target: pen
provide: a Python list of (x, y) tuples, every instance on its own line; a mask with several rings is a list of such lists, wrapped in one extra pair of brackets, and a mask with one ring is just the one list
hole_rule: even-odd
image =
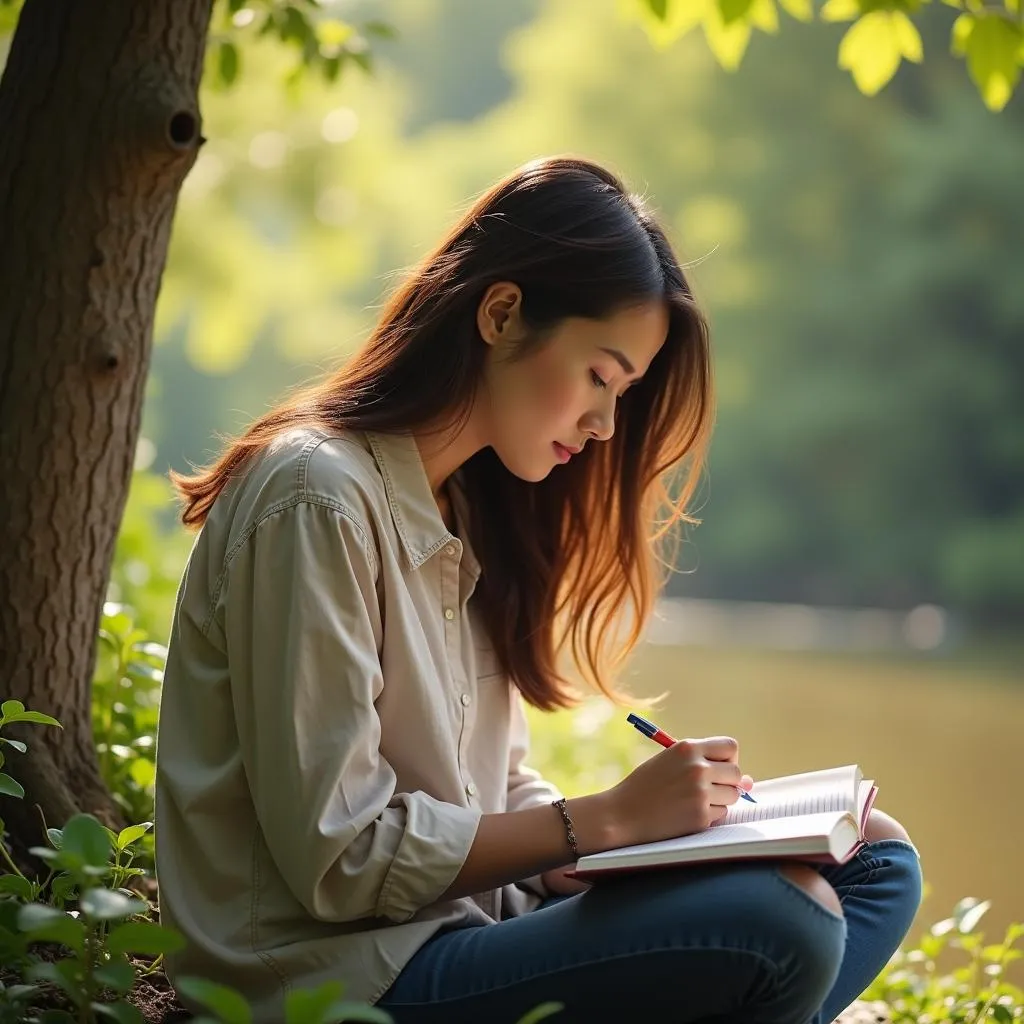
[[(635, 714), (629, 714), (626, 720), (646, 736), (656, 741), (664, 747), (671, 747), (676, 741), (670, 736), (653, 723)], [(753, 803), (758, 802), (748, 793), (738, 787), (741, 798)]]

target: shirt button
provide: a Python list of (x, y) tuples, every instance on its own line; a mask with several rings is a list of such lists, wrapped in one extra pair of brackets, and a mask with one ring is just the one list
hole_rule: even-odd
[(450, 557), (454, 556), (456, 552), (454, 545), (448, 544), (445, 549), (445, 554)]
[(450, 608), (446, 608), (444, 611), (444, 616), (446, 620), (450, 621), (454, 619), (454, 611)]
[(471, 696), (467, 693), (462, 693), (460, 699), (463, 706), (468, 706), (471, 701)]
[(475, 796), (478, 791), (475, 783), (471, 782), (466, 785), (465, 789), (468, 796)]

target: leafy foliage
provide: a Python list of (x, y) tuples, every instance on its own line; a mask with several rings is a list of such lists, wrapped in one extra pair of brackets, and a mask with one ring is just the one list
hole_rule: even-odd
[[(958, 903), (950, 917), (934, 924), (914, 948), (899, 951), (865, 993), (865, 999), (883, 1000), (891, 1009), (894, 1024), (918, 1024), (928, 1021), (938, 1024), (978, 1024), (989, 1021), (1001, 1024), (1024, 1019), (1024, 991), (1005, 980), (1005, 966), (1024, 955), (1016, 946), (1017, 940), (1024, 936), (1024, 924), (1010, 924), (1002, 942), (985, 945), (983, 933), (977, 930), (980, 920), (990, 906), (990, 902), (966, 897)], [(946, 975), (937, 971), (937, 959), (946, 947), (967, 953), (968, 963)]]
[[(116, 835), (89, 814), (74, 815), (62, 829), (47, 829), (47, 845), (29, 850), (49, 869), (45, 879), (29, 878), (14, 863), (4, 841), (3, 826), (0, 821), (0, 852), (11, 871), (0, 876), (0, 963), (17, 970), (26, 983), (0, 986), (0, 1020), (44, 1024), (65, 1020), (85, 1024), (101, 1016), (127, 1024), (142, 1024), (138, 1010), (123, 998), (133, 986), (137, 974), (128, 954), (142, 954), (158, 958), (183, 946), (179, 935), (149, 919), (152, 908), (125, 884), (144, 872), (131, 864), (137, 852), (134, 846), (151, 827), (151, 822), (126, 828)], [(0, 729), (16, 721), (58, 726), (55, 720), (9, 699), (1, 706)], [(51, 1008), (37, 1016), (31, 1005), (44, 996), (46, 989), (58, 992), (70, 1011)], [(34, 950), (40, 944), (58, 946), (58, 956), (42, 958)], [(25, 754), (28, 745), (4, 738), (6, 744)], [(19, 798), (22, 794), (8, 786), (5, 794)]]
[(332, 16), (327, 5), (311, 0), (221, 0), (214, 14), (208, 48), (208, 58), (205, 76), (208, 82), (221, 87), (234, 85), (242, 70), (244, 47), (240, 42), (240, 36), (270, 37), (289, 48), (298, 59), (284, 81), (293, 86), (307, 69), (320, 74), (329, 82), (334, 82), (348, 64), (354, 64), (368, 73), (372, 67), (370, 39), (391, 38), (394, 30), (381, 21), (368, 21), (360, 27)]
[(104, 606), (99, 634), (100, 646), (93, 681), (93, 730), (103, 778), (132, 821), (151, 816), (153, 787), (155, 776), (155, 751), (160, 689), (167, 648), (148, 639), (148, 634), (136, 626), (130, 608), (108, 601)]
[[(921, 17), (934, 0), (826, 0), (819, 13), (823, 20), (852, 23), (839, 45), (838, 65), (850, 72), (859, 90), (873, 96), (891, 80), (904, 60), (920, 64), (924, 58), (923, 41), (913, 17)], [(975, 0), (942, 0), (943, 4), (960, 11), (951, 31), (952, 51), (966, 58), (968, 70), (988, 109), (1001, 111), (1012, 95), (1024, 64), (1024, 14), (1020, 0), (1005, 0), (1002, 7)], [(775, 0), (633, 0), (655, 45), (666, 46), (700, 25), (709, 46), (722, 66), (734, 71), (740, 64), (754, 29), (773, 35), (779, 31), (779, 16)], [(814, 14), (812, 0), (778, 0), (784, 12), (800, 21), (812, 21)]]

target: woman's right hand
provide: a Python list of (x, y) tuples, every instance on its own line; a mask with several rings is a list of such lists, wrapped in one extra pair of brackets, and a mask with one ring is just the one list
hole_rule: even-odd
[(713, 737), (701, 739), (684, 739), (648, 759), (606, 793), (622, 846), (673, 838), (700, 831), (722, 818), (739, 798), (739, 787), (747, 791), (753, 783), (751, 777), (742, 774), (738, 764), (738, 742), (730, 737)]

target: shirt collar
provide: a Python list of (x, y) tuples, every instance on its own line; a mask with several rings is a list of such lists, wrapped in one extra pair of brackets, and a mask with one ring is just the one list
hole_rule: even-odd
[[(443, 546), (456, 540), (444, 524), (432, 492), (415, 439), (411, 434), (387, 434), (367, 432), (367, 440), (384, 482), (391, 515), (411, 569), (418, 569)], [(454, 478), (449, 487), (460, 533), (467, 538), (468, 521), (464, 495)], [(479, 576), (479, 567), (467, 541), (463, 541), (465, 567)]]

